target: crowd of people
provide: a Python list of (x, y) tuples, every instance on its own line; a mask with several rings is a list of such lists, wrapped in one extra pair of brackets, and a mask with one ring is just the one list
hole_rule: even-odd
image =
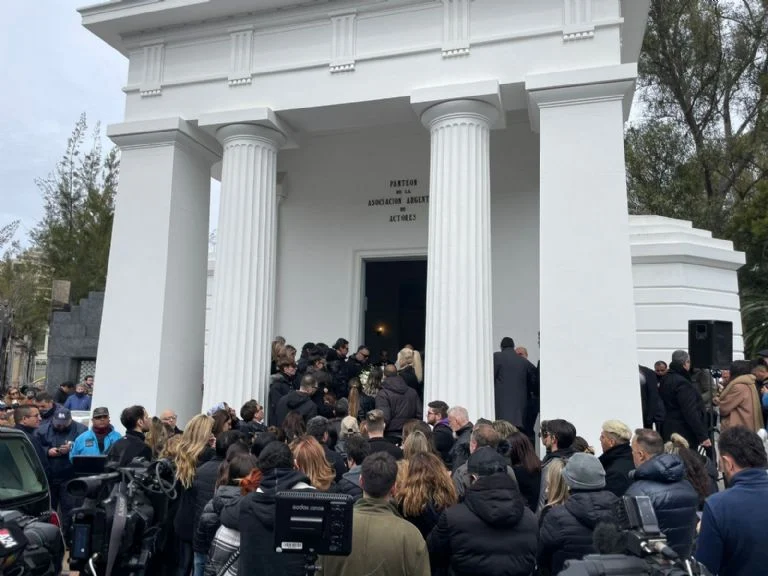
[[(652, 370), (640, 366), (644, 428), (634, 429), (617, 420), (604, 421), (599, 439), (601, 456), (567, 419), (543, 420), (534, 436), (539, 382), (538, 371), (508, 337), (494, 357), (496, 410), (493, 421), (439, 399), (425, 398), (420, 353), (409, 346), (399, 352), (394, 364), (383, 354), (375, 360), (365, 345), (350, 354), (348, 341), (340, 338), (331, 348), (308, 342), (299, 352), (280, 338), (273, 343), (273, 364), (266, 407), (251, 399), (237, 410), (224, 401), (193, 417), (181, 430), (171, 408), (152, 418), (142, 406), (126, 407), (119, 416), (126, 435), (114, 431), (107, 406), (93, 409), (90, 429), (72, 421), (70, 410), (43, 392), (14, 408), (12, 421), (32, 439), (49, 477), (53, 503), (65, 519), (74, 504), (63, 488), (71, 476), (73, 455), (106, 455), (110, 466), (124, 466), (137, 459), (167, 458), (174, 463), (179, 496), (173, 503), (167, 533), (174, 548), (156, 572), (181, 576), (304, 575), (305, 556), (277, 553), (273, 545), (276, 493), (286, 490), (312, 490), (349, 494), (355, 501), (351, 555), (319, 558), (324, 575), (558, 575), (570, 561), (592, 554), (622, 551), (597, 549), (593, 537), (598, 526), (615, 524), (622, 496), (648, 496), (669, 546), (681, 558), (696, 557), (716, 575), (759, 575), (768, 565), (768, 551), (761, 543), (761, 529), (768, 521), (768, 459), (759, 431), (764, 428), (763, 405), (768, 407), (765, 357), (751, 363), (738, 360), (719, 380), (692, 372), (687, 352), (675, 351), (669, 364), (659, 361)], [(716, 452), (711, 439), (719, 420), (720, 433)], [(541, 441), (543, 459), (533, 446)], [(721, 473), (728, 490), (720, 490)]]

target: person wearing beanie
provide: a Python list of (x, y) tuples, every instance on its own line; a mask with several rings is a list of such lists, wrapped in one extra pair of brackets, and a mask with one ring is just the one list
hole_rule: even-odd
[(507, 473), (507, 460), (491, 447), (479, 447), (471, 454), (467, 463), (467, 469), (472, 482), (462, 503), (444, 510), (427, 540), (433, 573), (450, 573), (456, 576), (482, 574), (486, 576), (528, 576), (535, 568), (537, 545), (537, 522), (534, 514), (528, 507), (514, 480)]
[(571, 559), (581, 559), (584, 555), (596, 553), (592, 540), (593, 532), (599, 522), (613, 518), (615, 508), (619, 500), (614, 494), (606, 490), (606, 473), (599, 459), (593, 455), (585, 453), (575, 453), (569, 459), (563, 471), (563, 477), (569, 489), (569, 497), (563, 505), (552, 508), (544, 518), (540, 528), (538, 552), (538, 562), (541, 569), (547, 574), (558, 574), (563, 568), (565, 561)]

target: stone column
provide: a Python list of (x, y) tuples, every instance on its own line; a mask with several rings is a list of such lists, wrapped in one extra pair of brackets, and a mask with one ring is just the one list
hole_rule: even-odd
[(619, 418), (632, 428), (642, 426), (640, 403), (632, 273), (629, 234), (623, 132), (625, 98), (631, 97), (631, 79), (597, 84), (534, 90), (530, 94), (540, 129), (540, 249), (541, 419), (564, 418), (574, 423), (578, 433), (596, 445), (602, 421)]
[(152, 416), (167, 408), (178, 411), (180, 426), (199, 411), (202, 396), (207, 247), (211, 164), (220, 158), (220, 147), (216, 140), (177, 118), (111, 125), (107, 133), (121, 148), (120, 185), (116, 198), (106, 291), (99, 338), (93, 405), (110, 408), (113, 423), (118, 426), (121, 409), (136, 404), (143, 405)]
[(271, 342), (273, 337), (275, 256), (276, 252), (276, 178), (277, 154), (285, 139), (281, 132), (254, 124), (234, 124), (218, 128), (217, 136), (224, 147), (220, 215), (218, 229), (215, 278), (212, 309), (212, 326), (208, 350), (203, 408), (206, 409), (217, 402), (227, 401), (237, 408), (245, 401), (252, 398), (264, 403), (271, 359)]
[(471, 420), (494, 417), (494, 400), (492, 358), (492, 326), (489, 127), (498, 117), (498, 110), (488, 103), (472, 100), (454, 100), (431, 106), (422, 115), (422, 121), (431, 131), (431, 157), (425, 362), (425, 402), (437, 399), (467, 408)]

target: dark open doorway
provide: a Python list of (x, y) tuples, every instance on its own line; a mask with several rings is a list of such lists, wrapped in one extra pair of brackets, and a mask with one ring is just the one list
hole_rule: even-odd
[(364, 274), (365, 298), (364, 339), (370, 350), (372, 360), (377, 361), (381, 350), (387, 350), (392, 361), (396, 359), (397, 352), (409, 343), (417, 350), (424, 350), (426, 313), (427, 264), (426, 259), (410, 259), (408, 260), (366, 260)]

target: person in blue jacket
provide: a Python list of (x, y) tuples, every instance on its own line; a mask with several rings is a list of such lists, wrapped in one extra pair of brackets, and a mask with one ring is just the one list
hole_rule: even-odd
[(724, 431), (719, 438), (720, 467), (725, 477), (727, 489), (709, 497), (705, 503), (695, 557), (713, 573), (722, 576), (749, 576), (766, 573), (768, 565), (768, 549), (765, 545), (764, 529), (768, 522), (768, 460), (762, 441), (757, 434), (740, 425)]
[(75, 390), (75, 394), (69, 396), (65, 402), (64, 407), (72, 411), (90, 411), (91, 407), (91, 397), (86, 392), (85, 384), (77, 384)]
[(123, 437), (111, 426), (109, 412), (106, 407), (98, 407), (93, 410), (92, 417), (92, 428), (79, 435), (75, 440), (70, 453), (70, 458), (77, 456), (93, 456), (106, 455), (112, 445)]

